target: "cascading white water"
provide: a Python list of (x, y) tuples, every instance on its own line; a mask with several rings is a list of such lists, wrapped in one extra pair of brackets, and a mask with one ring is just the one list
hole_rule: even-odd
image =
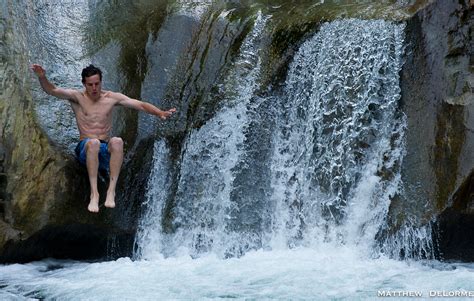
[[(319, 32), (302, 44), (289, 68), (283, 97), (271, 97), (276, 113), (265, 115), (275, 125), (270, 140), (273, 149), (263, 165), (269, 168), (270, 180), (261, 206), (239, 203), (239, 199), (234, 196), (236, 173), (255, 164), (247, 153), (250, 148), (259, 145), (246, 145), (246, 136), (253, 135), (249, 132), (251, 100), (259, 98), (254, 95), (260, 67), (259, 45), (266, 20), (259, 14), (253, 29), (241, 46), (241, 54), (235, 62), (233, 71), (225, 81), (224, 87), (226, 98), (221, 109), (202, 127), (191, 132), (184, 147), (172, 223), (175, 228), (173, 233), (163, 234), (159, 225), (165, 196), (150, 189), (148, 197), (150, 209), (143, 219), (137, 240), (142, 256), (150, 258), (150, 250), (164, 254), (213, 252), (222, 256), (241, 254), (245, 250), (266, 247), (283, 249), (300, 245), (309, 246), (327, 243), (352, 245), (366, 253), (388, 251), (377, 247), (376, 236), (385, 224), (391, 198), (402, 192), (400, 169), (404, 154), (405, 116), (397, 109), (400, 96), (399, 75), (402, 66), (403, 34), (404, 25), (383, 21), (341, 20), (322, 25)], [(255, 225), (247, 221), (237, 221), (234, 212), (240, 212), (246, 206), (255, 206), (256, 214), (264, 215), (269, 211), (269, 221), (262, 221), (261, 229), (249, 229)], [(246, 224), (243, 230), (236, 231), (232, 224)], [(162, 169), (162, 160), (158, 160), (154, 169)], [(406, 234), (401, 233), (399, 241), (407, 240)], [(150, 188), (157, 180), (151, 176)], [(162, 177), (166, 177), (166, 172), (159, 171)], [(258, 141), (258, 128), (254, 138)]]
[(177, 0), (174, 5), (179, 9), (180, 14), (189, 16), (193, 18), (197, 18), (205, 13), (212, 4), (212, 1), (206, 0)]
[(282, 114), (275, 138), (275, 152), (272, 165), (275, 210), (273, 246), (300, 244), (310, 245), (330, 241), (341, 243), (374, 242), (375, 236), (386, 216), (391, 197), (400, 192), (400, 166), (404, 153), (403, 140), (405, 123), (404, 116), (397, 111), (400, 96), (399, 77), (403, 47), (403, 26), (383, 21), (340, 20), (322, 25), (320, 32), (303, 44), (295, 56), (288, 75), (286, 93), (288, 98), (281, 108)]
[[(230, 199), (234, 179), (233, 170), (240, 161), (243, 149), (244, 133), (249, 121), (247, 115), (248, 106), (256, 87), (260, 69), (260, 59), (259, 52), (261, 41), (261, 34), (268, 18), (258, 13), (253, 29), (243, 42), (240, 53), (233, 65), (233, 72), (226, 79), (223, 87), (226, 97), (222, 107), (215, 116), (200, 128), (192, 131), (187, 138), (182, 155), (180, 175), (176, 197), (173, 223), (177, 228), (176, 233), (164, 235), (160, 229), (161, 217), (154, 214), (162, 212), (164, 193), (155, 194), (154, 189), (148, 191), (147, 199), (152, 200), (138, 235), (138, 253), (147, 258), (152, 257), (149, 251), (153, 248), (156, 253), (174, 254), (180, 249), (193, 253), (210, 250), (223, 255), (231, 244), (239, 243), (238, 234), (227, 230), (228, 223), (232, 222), (229, 213), (236, 206)], [(161, 168), (163, 160), (155, 158), (154, 170)], [(150, 179), (149, 187), (155, 186), (156, 179), (153, 175)], [(166, 172), (156, 172), (166, 178)], [(151, 232), (148, 227), (157, 230)]]
[(156, 140), (154, 144), (153, 153), (153, 168), (149, 177), (147, 189), (146, 200), (143, 205), (147, 206), (147, 210), (141, 220), (139, 226), (136, 237), (136, 244), (139, 248), (135, 251), (137, 257), (150, 259), (159, 256), (162, 249), (161, 242), (161, 236), (156, 233), (163, 233), (162, 224), (163, 211), (165, 206), (165, 201), (171, 185), (170, 172), (170, 154), (168, 148), (163, 140)]

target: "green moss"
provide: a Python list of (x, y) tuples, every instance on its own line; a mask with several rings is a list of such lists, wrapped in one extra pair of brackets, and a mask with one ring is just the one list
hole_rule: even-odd
[[(162, 0), (135, 1), (119, 0), (103, 2), (97, 4), (91, 12), (91, 16), (90, 20), (83, 29), (85, 38), (84, 42), (88, 47), (89, 51), (88, 55), (92, 55), (113, 41), (132, 44), (138, 40), (142, 39), (143, 35), (147, 36), (149, 32), (156, 33), (159, 29), (168, 11), (168, 7), (172, 1)], [(138, 43), (136, 46), (141, 47)]]

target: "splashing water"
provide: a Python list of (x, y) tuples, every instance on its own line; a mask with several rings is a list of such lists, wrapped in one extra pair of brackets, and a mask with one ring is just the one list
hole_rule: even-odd
[[(415, 255), (417, 247), (429, 251), (431, 238), (430, 230), (401, 230), (388, 238), (382, 236), (382, 248), (377, 242), (377, 236), (386, 227), (388, 210), (391, 200), (403, 193), (400, 171), (405, 150), (404, 146), (405, 116), (397, 108), (400, 95), (399, 78), (402, 62), (404, 25), (383, 21), (342, 20), (322, 25), (319, 32), (302, 44), (290, 65), (283, 96), (263, 100), (255, 95), (261, 60), (259, 47), (266, 19), (259, 15), (252, 31), (242, 44), (241, 54), (234, 63), (234, 70), (225, 81), (224, 88), (226, 97), (223, 106), (211, 120), (188, 136), (183, 152), (173, 217), (173, 230), (166, 234), (150, 222), (151, 217), (159, 224), (163, 219), (146, 214), (142, 225), (148, 224), (154, 231), (146, 231), (148, 239), (139, 236), (139, 248), (156, 250), (158, 254), (198, 254), (213, 252), (224, 257), (243, 254), (246, 250), (263, 248), (284, 249), (299, 246), (313, 247), (322, 243), (343, 244), (351, 245), (364, 254), (396, 254), (405, 242), (414, 241), (410, 237), (422, 233), (426, 235), (422, 246), (411, 243), (409, 247)], [(272, 146), (264, 163), (258, 162), (248, 153), (262, 151), (261, 145), (268, 144), (261, 129), (249, 118), (264, 101), (272, 101), (273, 114), (264, 115), (274, 126), (269, 142)], [(256, 200), (251, 186), (243, 188), (237, 177), (246, 171), (262, 167), (268, 169), (268, 187), (254, 186), (263, 191), (260, 199)], [(150, 200), (150, 212), (159, 213), (164, 203)], [(256, 223), (248, 213), (241, 214), (250, 207), (260, 217)], [(149, 248), (150, 242), (161, 240), (160, 248)], [(263, 175), (255, 171), (248, 174)]]
[[(227, 230), (227, 226), (231, 221), (229, 213), (235, 206), (230, 199), (234, 177), (233, 170), (241, 159), (245, 130), (249, 123), (247, 113), (250, 100), (256, 87), (256, 80), (259, 74), (260, 66), (259, 48), (260, 42), (260, 34), (264, 29), (267, 18), (258, 13), (252, 32), (246, 38), (241, 47), (241, 53), (234, 63), (233, 71), (225, 82), (223, 88), (227, 96), (223, 108), (210, 120), (200, 128), (192, 131), (189, 135), (182, 154), (182, 160), (179, 180), (175, 203), (173, 224), (177, 231), (171, 234), (165, 234), (161, 231), (150, 231), (145, 229), (143, 225), (150, 224), (153, 229), (160, 230), (155, 224), (163, 222), (160, 218), (148, 213), (145, 218), (138, 239), (140, 252), (145, 255), (144, 249), (154, 249), (157, 253), (173, 254), (177, 252), (198, 253), (211, 250), (223, 256), (231, 243), (238, 243), (238, 233), (234, 234)], [(148, 191), (148, 199), (154, 200), (149, 207), (149, 211), (160, 215), (163, 204), (163, 194), (154, 195), (154, 191)], [(162, 247), (156, 248), (156, 240), (164, 240)], [(161, 171), (156, 174), (166, 175)], [(155, 183), (150, 182), (150, 186), (155, 186)], [(154, 222), (147, 221), (150, 217)], [(156, 181), (152, 176), (150, 181)], [(149, 243), (155, 246), (150, 248)], [(147, 237), (142, 237), (145, 232)]]
[(169, 150), (163, 140), (156, 140), (154, 144), (153, 153), (153, 168), (149, 177), (147, 189), (146, 200), (143, 205), (147, 206), (147, 210), (142, 218), (137, 232), (135, 244), (140, 247), (135, 251), (137, 257), (150, 259), (156, 257), (160, 258), (159, 250), (162, 249), (160, 237), (155, 234), (163, 232), (162, 223), (163, 212), (165, 207), (165, 201), (170, 188), (171, 179), (170, 178), (170, 165), (169, 167), (170, 157)]
[(272, 165), (274, 172), (273, 182), (275, 206), (274, 245), (314, 244), (331, 241), (342, 243), (372, 242), (387, 213), (391, 198), (400, 190), (400, 166), (404, 153), (403, 139), (405, 124), (404, 116), (398, 111), (398, 101), (400, 97), (399, 74), (402, 64), (401, 59), (403, 48), (403, 26), (383, 21), (345, 20), (324, 24), (318, 34), (304, 43), (295, 57), (288, 76), (287, 85), (288, 101), (283, 104), (281, 110), (285, 114), (278, 120), (283, 120), (275, 137), (275, 153)]

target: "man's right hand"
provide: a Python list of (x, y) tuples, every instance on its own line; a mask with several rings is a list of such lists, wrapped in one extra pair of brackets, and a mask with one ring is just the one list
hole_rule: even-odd
[(32, 64), (31, 69), (37, 76), (40, 84), (43, 90), (48, 94), (54, 96), (58, 98), (67, 100), (77, 102), (76, 91), (77, 90), (57, 88), (54, 84), (50, 83), (46, 76), (46, 72), (44, 68), (40, 65), (36, 64)]
[(37, 64), (33, 64), (31, 67), (31, 70), (39, 77), (41, 77), (45, 76), (46, 71), (45, 70), (42, 66)]

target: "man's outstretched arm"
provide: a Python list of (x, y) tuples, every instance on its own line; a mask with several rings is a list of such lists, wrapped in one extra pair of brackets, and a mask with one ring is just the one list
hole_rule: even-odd
[(32, 70), (37, 76), (41, 86), (46, 93), (61, 99), (65, 99), (75, 101), (76, 99), (75, 95), (76, 91), (71, 89), (63, 89), (57, 87), (48, 80), (46, 76), (46, 72), (42, 66), (34, 63), (31, 67)]
[(130, 98), (127, 96), (120, 93), (114, 93), (116, 98), (119, 100), (118, 104), (124, 106), (142, 111), (159, 117), (164, 120), (171, 116), (177, 110), (174, 108), (164, 111), (149, 103)]

